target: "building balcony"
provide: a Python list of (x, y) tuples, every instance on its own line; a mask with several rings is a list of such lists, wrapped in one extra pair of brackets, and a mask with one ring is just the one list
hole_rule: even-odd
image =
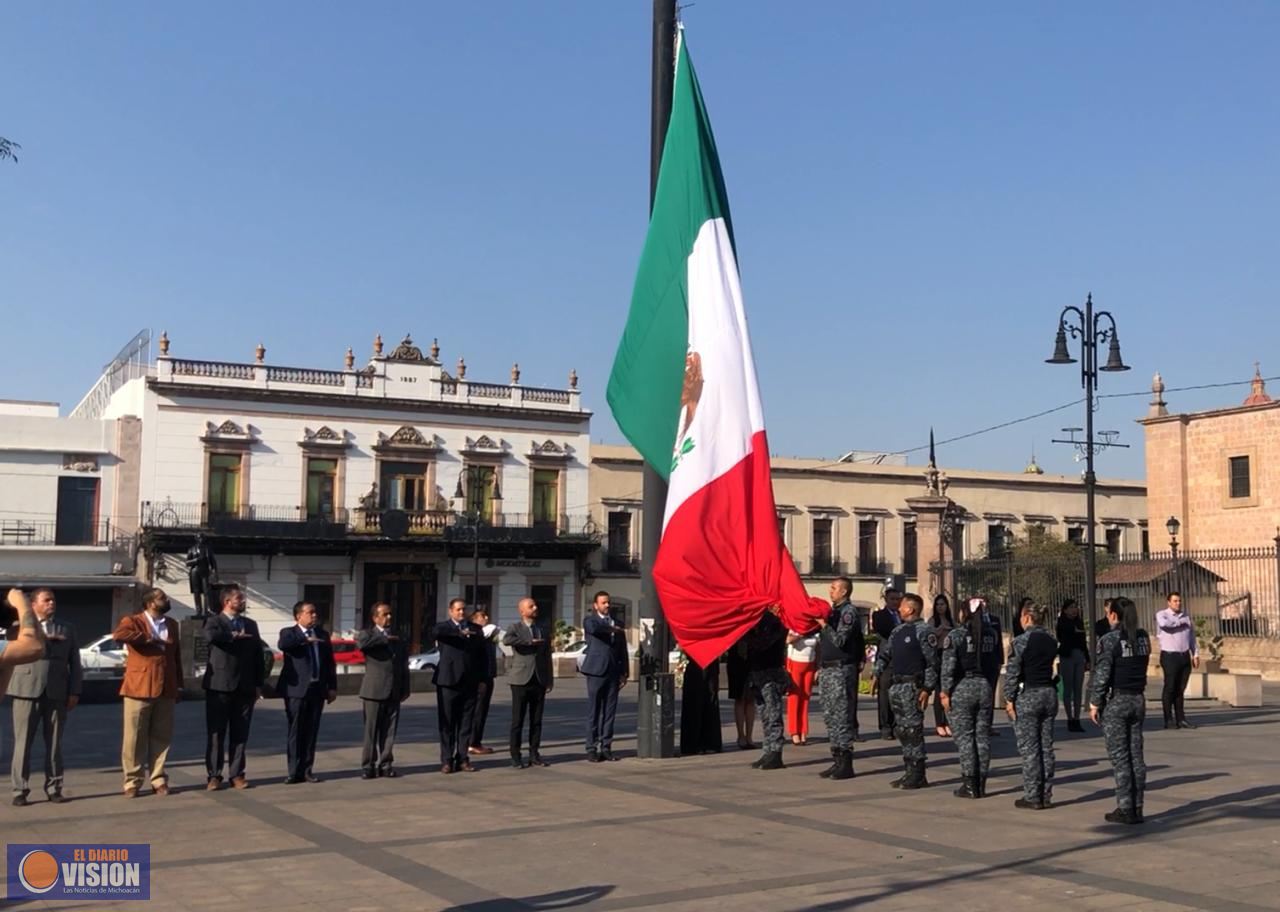
[(638, 574), (640, 570), (640, 561), (638, 557), (627, 552), (608, 552), (604, 555), (603, 572), (630, 575)]
[(452, 542), (500, 542), (546, 542), (568, 539), (595, 539), (595, 524), (589, 515), (564, 514), (550, 518), (533, 514), (497, 513), (476, 523), (465, 514), (442, 510), (357, 509), (350, 512), (344, 508), (310, 516), (302, 506), (249, 504), (222, 511), (205, 503), (147, 502), (141, 505), (141, 526), (144, 531), (202, 533), (223, 537), (332, 539), (363, 538), (432, 538)]
[(0, 523), (0, 546), (37, 547), (105, 547), (111, 545), (115, 533), (109, 520), (77, 522), (50, 520), (2, 519)]

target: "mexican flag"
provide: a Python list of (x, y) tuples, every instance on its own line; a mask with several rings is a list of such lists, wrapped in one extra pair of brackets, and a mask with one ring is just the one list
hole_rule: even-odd
[(811, 611), (800, 577), (779, 536), (763, 413), (739, 280), (728, 201), (707, 112), (681, 30), (678, 45), (672, 109), (652, 213), (627, 320), (608, 385), (607, 398), (616, 421), (628, 439), (669, 484), (663, 533), (654, 571), (655, 585), (666, 616), (679, 645), (700, 665), (708, 665), (751, 628), (768, 605), (782, 604), (784, 622), (798, 631), (811, 629)]

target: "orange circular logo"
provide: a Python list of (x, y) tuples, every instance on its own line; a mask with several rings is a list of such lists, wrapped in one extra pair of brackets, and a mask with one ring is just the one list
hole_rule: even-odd
[(56, 885), (59, 874), (58, 863), (51, 853), (41, 850), (35, 850), (28, 853), (21, 859), (18, 872), (21, 885), (28, 891), (34, 893), (46, 893)]

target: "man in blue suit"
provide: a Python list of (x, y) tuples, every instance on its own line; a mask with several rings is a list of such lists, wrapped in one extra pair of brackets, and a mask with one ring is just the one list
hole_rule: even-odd
[(468, 759), (467, 748), (472, 729), (478, 686), (483, 674), (487, 673), (486, 641), (481, 628), (465, 619), (466, 602), (461, 599), (453, 599), (448, 606), (449, 619), (436, 625), (432, 632), (440, 653), (433, 679), (437, 695), (438, 720), (442, 761), (441, 772), (447, 774), (459, 771), (472, 772), (475, 768)]
[(611, 750), (619, 691), (628, 679), (629, 661), (625, 632), (610, 615), (610, 595), (601, 590), (594, 595), (592, 609), (583, 621), (586, 650), (580, 671), (587, 677), (588, 707), (589, 712), (586, 731), (587, 758), (590, 762), (613, 761), (618, 759)]
[(283, 664), (277, 688), (278, 694), (284, 698), (288, 722), (287, 753), (288, 769), (287, 784), (321, 781), (312, 772), (320, 720), (324, 704), (334, 702), (337, 695), (336, 666), (329, 633), (318, 625), (316, 607), (308, 602), (297, 602), (293, 610), (295, 625), (280, 630), (278, 647), (283, 654)]

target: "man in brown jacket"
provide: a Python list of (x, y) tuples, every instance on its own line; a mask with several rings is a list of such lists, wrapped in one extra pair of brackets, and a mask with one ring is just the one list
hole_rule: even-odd
[(125, 798), (135, 798), (148, 776), (155, 794), (163, 796), (170, 793), (165, 765), (172, 735), (175, 705), (181, 684), (181, 660), (177, 624), (164, 616), (171, 610), (169, 601), (163, 590), (152, 588), (143, 592), (143, 611), (122, 619), (112, 637), (128, 647), (122, 687), (124, 730), (122, 752)]

